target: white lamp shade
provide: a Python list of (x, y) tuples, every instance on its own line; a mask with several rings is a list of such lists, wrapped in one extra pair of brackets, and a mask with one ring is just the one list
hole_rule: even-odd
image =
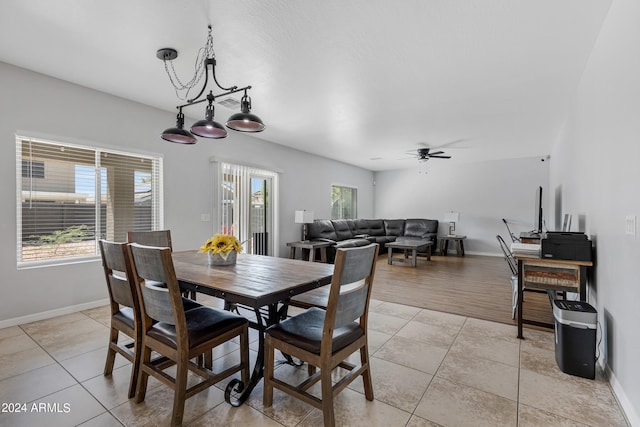
[(313, 223), (314, 221), (314, 211), (299, 210), (295, 212), (295, 223)]
[(458, 222), (459, 220), (460, 215), (459, 212), (446, 212), (443, 216), (443, 220), (446, 222)]

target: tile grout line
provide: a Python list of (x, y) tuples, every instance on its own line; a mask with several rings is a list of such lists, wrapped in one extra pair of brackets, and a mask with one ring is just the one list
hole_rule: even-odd
[[(18, 325), (23, 332), (43, 351), (54, 360), (54, 362), (75, 381), (75, 384), (57, 390), (44, 396), (42, 396), (28, 403), (31, 403), (50, 396), (61, 391), (66, 390), (77, 385), (78, 385), (90, 395), (101, 407), (121, 424), (122, 423), (109, 409), (105, 407), (103, 403), (86, 388), (79, 379), (74, 376), (69, 370), (65, 368), (55, 356), (48, 351), (30, 334), (26, 330), (21, 327), (24, 325)], [(89, 316), (81, 311), (78, 313), (80, 313), (89, 319), (93, 320), (103, 326), (105, 325), (90, 316)], [(83, 421), (86, 422), (103, 414), (105, 412)], [(91, 351), (87, 351), (79, 354), (73, 357), (89, 353)], [(36, 368), (25, 372), (30, 372), (41, 368)], [(50, 366), (55, 363), (49, 364), (44, 366)]]

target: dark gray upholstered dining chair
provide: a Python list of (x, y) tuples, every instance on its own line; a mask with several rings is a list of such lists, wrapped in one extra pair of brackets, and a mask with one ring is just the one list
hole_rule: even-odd
[[(99, 243), (103, 266), (110, 302), (110, 335), (104, 371), (105, 376), (112, 375), (116, 354), (120, 354), (132, 363), (132, 369), (128, 395), (131, 399), (135, 394), (140, 363), (140, 349), (142, 325), (141, 320), (141, 313), (137, 291), (133, 278), (131, 262), (126, 248), (127, 244), (101, 240)], [(182, 301), (184, 310), (190, 310), (202, 306), (196, 302), (183, 297)], [(133, 342), (123, 344), (118, 340), (120, 332), (132, 338)], [(203, 356), (209, 366), (211, 363), (211, 355)]]
[[(144, 402), (149, 374), (174, 390), (174, 398), (171, 425), (177, 426), (182, 424), (185, 400), (203, 390), (240, 371), (242, 384), (247, 384), (249, 379), (248, 319), (226, 311), (204, 306), (185, 311), (169, 248), (143, 246), (134, 243), (127, 246), (131, 262), (134, 280), (140, 303), (142, 326), (141, 357), (140, 372), (136, 389), (136, 403)], [(240, 359), (237, 364), (218, 373), (190, 361), (202, 354), (210, 354), (212, 349), (231, 340), (239, 336), (240, 344)], [(157, 365), (150, 360), (152, 351), (166, 357), (175, 367), (175, 375), (171, 376), (166, 369), (168, 365)], [(201, 381), (189, 387), (187, 381), (189, 371), (201, 377)]]
[[(130, 382), (128, 394), (129, 399), (134, 396), (138, 377), (140, 362), (141, 324), (139, 304), (131, 269), (130, 261), (126, 251), (127, 243), (118, 243), (101, 240), (99, 243), (103, 267), (109, 294), (111, 315), (110, 322), (110, 337), (104, 371), (105, 376), (112, 375), (116, 353), (120, 354), (132, 363)], [(120, 331), (134, 340), (131, 344), (123, 344), (118, 342)]]
[[(301, 313), (266, 329), (265, 346), (265, 364), (263, 404), (266, 408), (272, 405), (274, 387), (323, 410), (324, 426), (335, 426), (333, 398), (357, 377), (362, 376), (366, 400), (374, 400), (369, 361), (367, 338), (367, 326), (368, 310), (379, 244), (371, 244), (362, 247), (338, 249), (326, 310), (316, 307), (312, 307)], [(308, 363), (309, 367), (309, 377), (296, 386), (275, 377), (274, 353), (277, 348), (283, 353)], [(350, 371), (333, 385), (331, 372), (338, 366)], [(321, 399), (313, 395), (307, 390), (320, 380), (321, 385)], [(360, 364), (356, 365), (346, 362), (347, 358), (357, 351), (360, 355)]]
[(129, 231), (127, 234), (127, 241), (130, 243), (136, 243), (147, 246), (162, 247), (167, 247), (173, 250), (170, 230), (158, 230), (156, 231)]

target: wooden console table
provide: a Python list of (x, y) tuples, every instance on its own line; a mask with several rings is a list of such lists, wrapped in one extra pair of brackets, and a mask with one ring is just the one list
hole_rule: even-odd
[(308, 260), (312, 262), (315, 261), (316, 249), (320, 249), (321, 262), (326, 263), (327, 261), (327, 248), (332, 244), (325, 241), (319, 241), (305, 240), (307, 241), (290, 242), (286, 245), (290, 247), (290, 258), (295, 260), (296, 256), (296, 248), (301, 249), (301, 259)]
[(554, 328), (553, 324), (523, 319), (523, 288), (532, 289), (549, 290), (579, 293), (581, 302), (586, 300), (587, 268), (594, 264), (590, 261), (557, 260), (517, 256), (518, 266), (518, 338), (523, 338), (523, 324), (530, 324), (543, 327)]

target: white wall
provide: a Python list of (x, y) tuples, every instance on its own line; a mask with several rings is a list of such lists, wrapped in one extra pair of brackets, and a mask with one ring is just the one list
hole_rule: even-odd
[(637, 329), (640, 322), (640, 237), (625, 234), (625, 216), (640, 216), (640, 166), (640, 55), (638, 55), (640, 4), (637, 0), (617, 0), (612, 2), (611, 7), (584, 73), (570, 117), (554, 151), (550, 182), (560, 195), (557, 211), (579, 214), (583, 217), (584, 228), (595, 240), (597, 252), (594, 286), (590, 290), (590, 301), (598, 310), (599, 321), (604, 332), (600, 363), (605, 364), (610, 377), (610, 381), (632, 425), (640, 426), (640, 334)]
[(427, 174), (419, 174), (417, 166), (411, 169), (380, 172), (376, 172), (375, 201), (375, 216), (381, 218), (427, 218), (440, 220), (439, 234), (448, 234), (448, 224), (442, 221), (444, 212), (455, 211), (460, 213), (460, 221), (456, 225), (456, 234), (466, 235), (465, 248), (466, 253), (497, 255), (501, 253), (495, 236), (500, 233), (508, 244), (510, 239), (502, 218), (507, 220), (512, 231), (515, 235), (534, 229), (535, 193), (538, 186), (543, 186), (543, 207), (548, 206), (548, 174), (550, 161), (537, 157), (462, 164), (454, 164), (444, 160), (430, 160)]
[(212, 169), (209, 158), (213, 156), (258, 165), (283, 171), (280, 182), (280, 255), (287, 256), (286, 242), (300, 239), (300, 225), (294, 223), (294, 211), (300, 209), (314, 210), (319, 217), (330, 215), (330, 186), (334, 181), (358, 187), (359, 210), (363, 216), (373, 216), (373, 173), (368, 171), (233, 132), (224, 141), (202, 140), (194, 146), (183, 146), (162, 141), (159, 132), (175, 123), (175, 114), (152, 108), (5, 64), (0, 62), (0, 151), (0, 198), (5, 201), (0, 208), (0, 266), (3, 276), (0, 282), (0, 327), (45, 316), (64, 312), (68, 307), (88, 305), (108, 297), (99, 261), (62, 266), (16, 270), (16, 167), (15, 132), (58, 140), (135, 151), (159, 153), (164, 156), (165, 227), (171, 229), (175, 251), (199, 247), (214, 231), (212, 222), (200, 222), (200, 214), (213, 212)]

